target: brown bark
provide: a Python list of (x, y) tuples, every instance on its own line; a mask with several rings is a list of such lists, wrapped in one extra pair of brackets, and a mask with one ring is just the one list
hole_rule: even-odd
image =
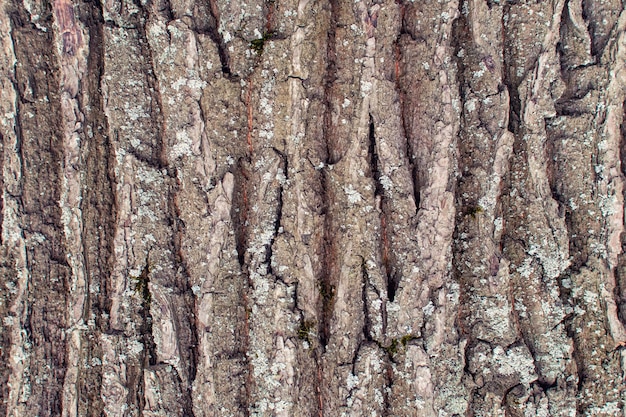
[(626, 259), (623, 248), (626, 69), (626, 13), (621, 0), (447, 1), (176, 0), (145, 2), (58, 0), (40, 2), (5, 0), (0, 3), (0, 150), (1, 222), (0, 277), (0, 415), (13, 416), (626, 416)]

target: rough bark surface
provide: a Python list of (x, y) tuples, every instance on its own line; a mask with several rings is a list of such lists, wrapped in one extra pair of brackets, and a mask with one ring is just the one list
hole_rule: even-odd
[(626, 58), (626, 12), (623, 0), (349, 0), (51, 0), (0, 0), (0, 181), (1, 193), (0, 307), (0, 416), (208, 417), (213, 416), (626, 416), (626, 236), (624, 225)]

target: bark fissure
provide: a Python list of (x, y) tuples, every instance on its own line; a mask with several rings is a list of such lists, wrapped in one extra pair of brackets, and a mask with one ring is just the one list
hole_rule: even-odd
[(404, 143), (405, 153), (408, 163), (411, 181), (412, 181), (412, 191), (415, 204), (415, 215), (420, 211), (420, 202), (421, 188), (418, 167), (416, 163), (414, 149), (408, 134), (409, 128), (406, 113), (408, 110), (405, 105), (407, 92), (404, 87), (402, 79), (404, 75), (401, 70), (403, 57), (403, 51), (401, 46), (401, 42), (403, 35), (410, 36), (406, 31), (406, 25), (404, 21), (405, 9), (406, 5), (400, 4), (400, 17), (401, 23), (400, 32), (394, 41), (393, 45), (394, 51), (394, 78), (395, 89), (398, 95), (400, 109), (399, 113), (401, 124), (401, 132)]
[(334, 197), (331, 191), (331, 175), (328, 171), (340, 158), (336, 154), (334, 132), (332, 117), (332, 99), (333, 85), (337, 78), (337, 54), (336, 35), (339, 4), (334, 0), (330, 0), (330, 10), (329, 25), (326, 33), (325, 72), (323, 79), (323, 123), (322, 132), (325, 151), (322, 170), (320, 169), (322, 202), (325, 205), (322, 210), (324, 217), (322, 260), (323, 265), (319, 279), (320, 305), (319, 335), (322, 352), (324, 352), (330, 337), (330, 329), (335, 299), (336, 284), (334, 274), (336, 273), (335, 268), (336, 249), (333, 228), (333, 203)]
[[(371, 342), (374, 340), (371, 333), (371, 329), (372, 325), (370, 317), (368, 296), (368, 292), (370, 289), (370, 279), (367, 271), (367, 267), (364, 258), (361, 262), (362, 290), (362, 295), (363, 315), (364, 319), (363, 328), (363, 336), (366, 341)], [(353, 371), (354, 374), (354, 368)]]
[(324, 99), (323, 132), (326, 151), (324, 165), (332, 165), (338, 163), (342, 156), (337, 154), (335, 134), (332, 118), (332, 102), (333, 86), (337, 78), (337, 57), (336, 32), (338, 24), (337, 20), (339, 6), (336, 0), (330, 0), (330, 19), (327, 31), (326, 49), (326, 65), (324, 77)]
[[(25, 319), (26, 338), (25, 342), (29, 344), (31, 379), (51, 382), (32, 386), (32, 398), (26, 401), (24, 412), (44, 416), (59, 414), (61, 409), (62, 388), (66, 370), (66, 343), (62, 335), (67, 327), (65, 297), (68, 274), (64, 239), (59, 227), (61, 214), (58, 206), (61, 174), (59, 164), (62, 143), (59, 123), (61, 111), (58, 99), (58, 82), (57, 61), (52, 53), (53, 47), (51, 28), (46, 32), (35, 29), (28, 23), (27, 12), (19, 4), (11, 4), (12, 16), (11, 28), (15, 57), (22, 64), (15, 67), (15, 82), (20, 96), (15, 117), (19, 120), (17, 135), (20, 139), (21, 191), (20, 198), (23, 210), (20, 226), (26, 242), (26, 266), (29, 275), (27, 292), (30, 304)], [(41, 244), (34, 244), (33, 238), (43, 237)], [(34, 114), (32, 118), (25, 118), (27, 113)]]
[[(279, 180), (278, 193), (276, 207), (276, 213), (274, 218), (273, 233), (272, 237), (270, 239), (266, 252), (265, 263), (268, 267), (268, 272), (286, 285), (279, 272), (274, 270), (273, 265), (273, 248), (278, 234), (281, 233), (281, 228), (283, 212), (284, 185), (282, 184), (283, 180)], [(282, 152), (273, 147), (273, 151), (278, 155), (281, 160), (281, 164), (278, 169), (282, 171), (285, 178), (284, 182), (288, 181), (288, 163), (287, 156)], [(296, 296), (293, 300), (297, 300)]]
[[(626, 258), (626, 233), (622, 233), (621, 240), (621, 244), (622, 252), (618, 266), (614, 270), (616, 285), (614, 296), (618, 309), (618, 316), (624, 326), (626, 326)], [(620, 164), (622, 176), (626, 177), (626, 102), (624, 102), (624, 118), (620, 127), (621, 139), (619, 153)], [(626, 200), (626, 191), (625, 189), (624, 194)]]
[[(177, 273), (177, 278), (175, 282), (175, 286), (180, 292), (180, 296), (183, 300), (183, 305), (186, 311), (182, 312), (186, 317), (179, 317), (181, 329), (178, 333), (182, 336), (187, 332), (188, 341), (187, 352), (181, 354), (186, 360), (189, 374), (187, 382), (181, 379), (185, 376), (180, 376), (182, 384), (188, 397), (185, 403), (191, 405), (191, 390), (196, 377), (198, 360), (198, 336), (196, 306), (194, 301), (194, 297), (190, 282), (191, 277), (187, 263), (183, 253), (183, 246), (182, 241), (185, 231), (185, 225), (181, 217), (177, 192), (171, 198), (172, 223), (176, 226), (176, 233), (173, 239), (173, 243)], [(177, 188), (180, 188), (180, 183)]]
[[(86, 357), (84, 363), (91, 366), (86, 366), (78, 382), (78, 415), (99, 416), (103, 410), (103, 403), (100, 395), (102, 382), (102, 367), (94, 364), (101, 363), (102, 353), (98, 343), (99, 333), (107, 331), (108, 322), (103, 316), (110, 313), (110, 305), (107, 292), (107, 279), (112, 273), (111, 262), (113, 250), (113, 237), (116, 216), (115, 193), (113, 183), (111, 145), (109, 138), (103, 133), (108, 131), (107, 121), (103, 109), (103, 98), (101, 92), (104, 56), (103, 45), (103, 22), (102, 11), (100, 7), (91, 4), (79, 19), (86, 24), (89, 35), (89, 55), (87, 61), (88, 72), (96, 77), (89, 78), (83, 87), (89, 98), (89, 103), (84, 103), (80, 95), (76, 98), (84, 115), (87, 134), (91, 133), (92, 137), (87, 146), (85, 165), (86, 174), (84, 190), (84, 201), (81, 205), (84, 260), (86, 293), (83, 317), (84, 322), (91, 323), (92, 314), (96, 318), (84, 338)], [(94, 293), (91, 288), (98, 288), (100, 292)]]
[(221, 65), (222, 72), (228, 77), (234, 74), (231, 73), (229, 53), (221, 33), (219, 32), (220, 18), (219, 6), (216, 0), (209, 0), (209, 9), (212, 20), (211, 18), (206, 29), (206, 32), (210, 37), (218, 49), (218, 53)]
[(325, 349), (330, 337), (330, 328), (335, 300), (336, 283), (333, 275), (335, 272), (335, 246), (332, 228), (332, 222), (331, 205), (332, 197), (328, 189), (329, 179), (325, 169), (322, 169), (320, 174), (322, 179), (322, 191), (323, 201), (326, 202), (326, 206), (323, 210), (324, 214), (323, 246), (322, 259), (323, 265), (319, 281), (320, 303), (320, 326), (319, 330), (320, 342), (323, 352)]
[(233, 202), (231, 210), (231, 217), (235, 235), (236, 249), (240, 266), (244, 266), (245, 262), (245, 256), (247, 245), (247, 232), (249, 204), (248, 195), (248, 186), (249, 176), (247, 167), (248, 161), (244, 158), (240, 158), (234, 171), (236, 180), (233, 196)]
[[(174, 177), (173, 172), (169, 166), (166, 149), (168, 145), (165, 136), (165, 122), (163, 114), (163, 99), (156, 73), (153, 52), (150, 46), (146, 32), (145, 24), (138, 27), (140, 49), (147, 62), (147, 69), (145, 79), (147, 83), (148, 90), (148, 94), (151, 98), (150, 103), (151, 106), (150, 111), (151, 119), (157, 127), (155, 130), (156, 137), (154, 138), (155, 142), (151, 154), (140, 157), (151, 166), (158, 170), (167, 169), (169, 176)], [(146, 21), (149, 14), (148, 10), (142, 8), (143, 16), (143, 20)], [(129, 147), (127, 152), (136, 153), (135, 147)], [(153, 103), (157, 103), (155, 107)]]
[(380, 207), (381, 239), (381, 252), (382, 260), (386, 277), (387, 293), (389, 301), (394, 302), (395, 294), (399, 284), (399, 278), (392, 258), (393, 256), (390, 246), (391, 246), (388, 229), (389, 217), (387, 213), (388, 209), (387, 199), (385, 195), (385, 190), (380, 178), (381, 177), (375, 132), (375, 125), (373, 116), (369, 114), (369, 126), (368, 137), (369, 143), (368, 150), (371, 169), (371, 175), (374, 182), (374, 194), (375, 198), (380, 199)]

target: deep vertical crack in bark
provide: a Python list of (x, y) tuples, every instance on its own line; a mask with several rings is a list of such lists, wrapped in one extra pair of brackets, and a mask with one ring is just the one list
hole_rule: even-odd
[(415, 203), (415, 215), (420, 210), (421, 191), (421, 187), (419, 175), (419, 170), (416, 161), (415, 151), (412, 144), (408, 133), (410, 129), (408, 125), (408, 118), (406, 114), (408, 111), (406, 104), (406, 86), (404, 85), (402, 67), (403, 53), (401, 45), (402, 36), (411, 36), (407, 31), (405, 21), (405, 16), (406, 6), (403, 2), (400, 6), (400, 31), (394, 42), (394, 80), (395, 86), (398, 96), (400, 108), (401, 131), (405, 144), (405, 153), (410, 170), (413, 196)]
[[(17, 268), (21, 264), (25, 267), (25, 243), (20, 224), (16, 221), (11, 222), (11, 214), (21, 216), (23, 212), (22, 185), (21, 174), (24, 168), (22, 145), (22, 129), (19, 117), (13, 117), (13, 123), (8, 123), (7, 130), (2, 136), (3, 158), (14, 152), (16, 161), (12, 167), (9, 158), (2, 160), (2, 170), (11, 174), (5, 179), (3, 175), (3, 205), (3, 241), (2, 253), (2, 277), (6, 288), (13, 288), (15, 291), (2, 292), (2, 304), (0, 308), (3, 318), (0, 342), (1, 354), (6, 364), (10, 364), (10, 358), (16, 351), (24, 354), (22, 338), (26, 335), (17, 325), (22, 323), (28, 306), (21, 299), (26, 289), (28, 269), (23, 268), (20, 275)], [(21, 101), (20, 92), (16, 75), (15, 42), (13, 32), (16, 17), (7, 14), (3, 16), (1, 22), (7, 33), (4, 44), (5, 53), (0, 56), (6, 69), (5, 90), (7, 110), (11, 109), (17, 115), (20, 109)], [(2, 381), (0, 393), (0, 411), (4, 414), (17, 408), (15, 390), (8, 387), (22, 386), (27, 370), (25, 363), (18, 363), (11, 366), (7, 366), (0, 370)], [(10, 236), (13, 234), (12, 238), (6, 239), (4, 233)]]
[[(11, 280), (4, 278), (9, 276), (10, 264), (5, 261), (6, 253), (4, 238), (2, 237), (5, 212), (5, 202), (4, 191), (0, 196), (0, 249), (0, 277), (5, 279), (6, 284), (14, 284)], [(5, 366), (0, 372), (0, 414), (6, 415), (7, 411), (8, 398), (9, 390), (8, 383), (10, 372), (9, 366)], [(9, 331), (5, 327), (5, 323), (2, 323), (0, 329), (0, 361), (5, 364), (9, 363), (9, 352), (11, 341), (11, 336)], [(4, 152), (9, 142), (0, 131), (0, 172), (0, 190), (5, 190), (4, 173)], [(0, 293), (0, 316), (8, 317), (8, 306), (11, 306), (12, 297), (6, 294)]]
[(336, 54), (336, 37), (338, 6), (336, 0), (329, 0), (330, 10), (330, 16), (326, 42), (326, 66), (323, 80), (324, 88), (323, 138), (326, 152), (321, 171), (322, 202), (325, 206), (323, 210), (324, 218), (323, 243), (323, 266), (319, 284), (321, 297), (320, 318), (320, 326), (319, 330), (321, 349), (325, 351), (330, 335), (330, 327), (334, 303), (335, 291), (335, 247), (334, 233), (332, 229), (333, 212), (332, 203), (334, 198), (331, 192), (331, 187), (329, 175), (326, 170), (338, 161), (336, 154), (334, 132), (332, 118), (331, 96), (334, 83), (337, 77)]
[[(67, 328), (65, 297), (66, 286), (69, 275), (64, 238), (61, 228), (61, 213), (59, 201), (62, 174), (59, 162), (62, 158), (61, 117), (58, 88), (59, 84), (58, 62), (53, 52), (52, 28), (48, 20), (46, 30), (39, 30), (29, 23), (29, 13), (18, 2), (7, 4), (7, 12), (12, 16), (10, 28), (16, 61), (24, 64), (15, 66), (15, 80), (18, 88), (19, 102), (14, 117), (18, 119), (21, 165), (21, 187), (19, 199), (23, 210), (16, 225), (25, 239), (25, 268), (27, 288), (22, 288), (28, 296), (26, 316), (17, 316), (15, 325), (23, 325), (26, 333), (18, 339), (12, 340), (13, 346), (27, 354), (24, 374), (10, 380), (11, 385), (17, 387), (28, 387), (30, 383), (39, 380), (43, 384), (33, 384), (30, 397), (20, 401), (15, 396), (9, 399), (9, 407), (22, 413), (45, 416), (55, 415), (61, 412), (62, 389), (66, 371), (66, 342), (62, 335)], [(34, 239), (42, 240), (39, 245)], [(13, 372), (20, 371), (14, 367)]]
[(336, 288), (333, 274), (335, 273), (335, 249), (334, 240), (331, 227), (332, 222), (331, 203), (333, 197), (328, 190), (329, 184), (328, 175), (324, 169), (321, 172), (323, 194), (322, 194), (325, 205), (324, 213), (323, 264), (322, 273), (319, 283), (319, 289), (321, 297), (320, 318), (321, 316), (319, 332), (322, 351), (324, 351), (330, 338), (330, 329)]
[(224, 40), (219, 30), (220, 20), (220, 14), (217, 0), (209, 0), (209, 9), (212, 20), (208, 24), (207, 30), (208, 34), (217, 47), (222, 71), (228, 78), (233, 75), (231, 71), (229, 53)]
[[(244, 310), (243, 337), (242, 351), (245, 356), (245, 371), (246, 375), (244, 389), (245, 393), (241, 399), (240, 407), (245, 417), (250, 417), (251, 398), (254, 385), (252, 364), (251, 363), (250, 316), (253, 304), (250, 299), (249, 294), (252, 284), (248, 267), (246, 254), (249, 242), (249, 214), (250, 206), (248, 194), (248, 188), (250, 187), (249, 176), (250, 155), (239, 158), (235, 175), (236, 180), (231, 211), (231, 216), (235, 237), (237, 257), (245, 283), (242, 289), (242, 305)], [(251, 120), (249, 115), (248, 122), (248, 138), (251, 134)], [(246, 103), (246, 112), (250, 112), (247, 108), (252, 104)]]
[[(145, 23), (149, 17), (149, 11), (142, 7), (143, 18), (144, 24), (139, 26), (139, 41), (140, 49), (147, 62), (148, 70), (146, 73), (146, 80), (151, 101), (150, 115), (157, 127), (155, 130), (156, 138), (156, 145), (150, 158), (144, 160), (158, 170), (167, 169), (169, 177), (175, 175), (170, 170), (168, 158), (167, 145), (165, 137), (165, 122), (163, 112), (163, 98), (160, 89), (155, 69), (155, 62), (153, 54), (146, 32)], [(156, 108), (151, 104), (156, 101)], [(132, 147), (129, 152), (133, 152)]]
[(152, 301), (152, 294), (149, 287), (150, 281), (150, 262), (148, 254), (143, 268), (139, 276), (135, 278), (135, 286), (134, 290), (138, 293), (141, 298), (141, 304), (140, 313), (142, 317), (142, 321), (140, 325), (140, 332), (145, 349), (144, 363), (144, 367), (154, 366), (158, 363), (158, 359), (156, 351), (156, 345), (154, 341), (153, 330), (153, 318), (150, 309)]
[[(284, 283), (279, 271), (275, 271), (272, 266), (273, 260), (273, 249), (277, 236), (280, 232), (283, 212), (283, 203), (284, 187), (281, 182), (278, 187), (278, 194), (276, 207), (276, 211), (273, 228), (273, 234), (269, 242), (265, 262), (268, 266), (268, 272), (275, 277)], [(275, 148), (271, 149), (278, 155), (281, 160), (281, 164), (278, 169), (282, 170), (286, 182), (288, 179), (288, 163), (287, 156), (282, 152)]]
[(385, 190), (380, 178), (381, 176), (375, 131), (375, 125), (373, 116), (369, 114), (368, 138), (369, 142), (368, 149), (372, 180), (374, 181), (374, 192), (375, 198), (379, 199), (380, 219), (381, 226), (380, 237), (380, 250), (384, 269), (386, 277), (387, 295), (390, 302), (394, 301), (396, 291), (399, 284), (399, 279), (397, 270), (394, 266), (393, 254), (391, 249), (391, 245), (388, 228), (387, 197), (385, 195)]
[[(175, 310), (169, 318), (178, 336), (176, 345), (183, 364), (177, 365), (170, 362), (169, 358), (163, 358), (164, 362), (173, 365), (171, 372), (174, 378), (178, 379), (179, 389), (186, 415), (193, 415), (192, 400), (191, 392), (197, 369), (197, 329), (195, 315), (195, 307), (191, 285), (189, 281), (190, 275), (182, 251), (182, 237), (185, 232), (185, 225), (181, 217), (178, 201), (181, 188), (180, 177), (180, 168), (174, 166), (173, 161), (169, 161), (169, 150), (171, 146), (166, 136), (166, 124), (163, 99), (158, 76), (154, 55), (160, 51), (153, 51), (144, 26), (141, 32), (141, 47), (146, 50), (145, 54), (149, 68), (147, 80), (148, 86), (151, 93), (151, 104), (156, 101), (156, 108), (150, 108), (152, 120), (156, 121), (156, 153), (155, 158), (158, 162), (157, 170), (161, 171), (165, 178), (165, 186), (163, 191), (166, 195), (167, 202), (164, 214), (171, 228), (171, 235), (162, 249), (166, 251), (173, 266), (170, 277), (157, 285), (167, 288), (171, 286), (177, 289), (170, 302)], [(154, 361), (149, 361), (150, 366), (162, 361), (157, 358), (156, 344), (152, 341), (155, 349), (153, 353), (149, 351), (149, 356), (154, 355)], [(150, 10), (143, 8), (143, 18), (147, 21), (150, 17)], [(159, 346), (161, 351), (165, 350), (165, 346)], [(146, 345), (150, 346), (149, 339)]]
[(180, 296), (182, 300), (181, 312), (179, 314), (183, 317), (178, 317), (179, 325), (180, 326), (178, 331), (181, 336), (187, 336), (187, 341), (188, 345), (183, 347), (185, 351), (180, 354), (187, 361), (188, 375), (187, 380), (184, 380), (184, 375), (180, 375), (181, 381), (184, 391), (182, 394), (186, 396), (184, 403), (186, 404), (186, 414), (193, 417), (192, 398), (192, 387), (196, 377), (198, 358), (198, 343), (197, 316), (193, 292), (190, 281), (190, 275), (186, 260), (183, 253), (183, 237), (185, 233), (185, 224), (181, 217), (178, 199), (178, 192), (182, 186), (177, 178), (176, 185), (176, 191), (173, 192), (170, 201), (170, 211), (175, 228), (172, 245), (174, 254), (174, 264), (177, 271), (175, 285), (180, 291)]
[(239, 264), (243, 267), (245, 263), (245, 254), (247, 246), (247, 235), (248, 213), (249, 208), (248, 191), (247, 192), (249, 177), (248, 179), (247, 167), (248, 163), (245, 158), (240, 158), (234, 171), (236, 180), (234, 192), (233, 202), (231, 210), (231, 217), (234, 230)]
[(327, 32), (326, 67), (323, 81), (324, 95), (324, 115), (323, 120), (324, 132), (323, 130), (326, 152), (324, 163), (326, 165), (332, 165), (338, 162), (340, 158), (335, 148), (335, 141), (332, 117), (331, 97), (333, 90), (333, 86), (337, 78), (337, 51), (336, 38), (338, 7), (337, 0), (329, 0), (330, 10), (330, 20)]
[[(361, 260), (362, 290), (362, 300), (364, 321), (363, 324), (363, 336), (365, 340), (369, 342), (373, 341), (371, 333), (371, 322), (368, 309), (368, 298), (367, 293), (369, 289), (370, 285), (370, 281), (365, 262), (365, 258)], [(358, 349), (357, 352), (358, 355)]]
[[(620, 261), (618, 266), (614, 271), (616, 279), (615, 299), (617, 304), (619, 319), (626, 328), (626, 233), (622, 233), (621, 240), (621, 245), (622, 253), (620, 257)], [(623, 103), (624, 110), (623, 119), (620, 128), (621, 139), (620, 144), (619, 153), (621, 172), (623, 177), (626, 177), (626, 102)], [(626, 372), (625, 366), (626, 362), (623, 366), (622, 371)], [(624, 197), (626, 201), (626, 190), (624, 190)]]
[[(86, 289), (83, 318), (88, 327), (81, 337), (79, 354), (85, 356), (76, 371), (78, 375), (75, 388), (77, 406), (75, 411), (77, 415), (98, 416), (104, 411), (101, 395), (102, 377), (102, 366), (94, 365), (102, 362), (102, 351), (98, 342), (101, 332), (107, 332), (108, 321), (103, 317), (110, 313), (110, 304), (107, 293), (107, 280), (111, 273), (111, 259), (113, 255), (113, 235), (115, 226), (116, 208), (113, 182), (111, 144), (105, 132), (109, 130), (103, 108), (104, 104), (101, 91), (104, 55), (103, 48), (103, 20), (101, 8), (96, 4), (90, 4), (77, 18), (85, 25), (89, 38), (87, 64), (87, 73), (94, 75), (83, 81), (82, 86), (85, 96), (78, 95), (76, 99), (85, 117), (83, 134), (91, 135), (91, 140), (85, 141), (85, 173), (83, 189), (83, 199), (85, 203), (81, 204), (82, 226), (82, 247), (84, 259), (85, 289)], [(101, 291), (95, 292), (95, 287)]]

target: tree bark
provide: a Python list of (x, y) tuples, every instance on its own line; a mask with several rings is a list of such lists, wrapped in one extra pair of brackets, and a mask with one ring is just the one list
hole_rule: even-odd
[(626, 268), (624, 218), (626, 59), (626, 10), (621, 0), (419, 0), (156, 0), (152, 1), (0, 0), (0, 185), (2, 189), (0, 271), (0, 416), (198, 416), (626, 416)]

